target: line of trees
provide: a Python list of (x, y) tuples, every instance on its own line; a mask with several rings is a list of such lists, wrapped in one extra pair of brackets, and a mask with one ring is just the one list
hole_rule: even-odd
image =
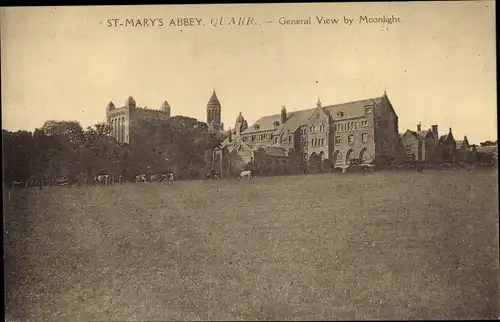
[(127, 180), (132, 180), (134, 176), (140, 173), (155, 173), (165, 171), (174, 171), (178, 177), (189, 179), (203, 177), (207, 167), (204, 157), (205, 150), (217, 146), (220, 142), (219, 138), (209, 133), (206, 124), (189, 117), (177, 116), (165, 121), (151, 119), (141, 120), (130, 135), (131, 139), (130, 144), (119, 143), (115, 138), (110, 136), (111, 128), (103, 123), (84, 129), (77, 121), (46, 121), (41, 128), (32, 132), (26, 131), (11, 132), (2, 129), (3, 153), (3, 184), (11, 185), (13, 181), (25, 181), (32, 177), (48, 180), (58, 177), (67, 177), (73, 182), (101, 173), (121, 175)]

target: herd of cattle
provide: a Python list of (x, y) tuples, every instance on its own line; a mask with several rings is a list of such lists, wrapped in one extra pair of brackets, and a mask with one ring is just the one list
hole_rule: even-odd
[[(86, 185), (92, 185), (97, 187), (102, 186), (106, 186), (114, 184), (124, 184), (124, 179), (122, 175), (100, 174), (91, 177), (81, 176), (72, 180), (67, 177), (50, 178), (44, 177), (32, 177), (27, 180), (15, 180), (13, 183), (12, 188), (24, 188), (50, 186)], [(169, 173), (154, 174), (150, 175), (144, 174), (135, 175), (134, 182), (139, 183), (154, 183), (165, 184), (174, 183), (174, 173), (168, 172)], [(220, 180), (220, 172), (213, 171), (206, 175), (206, 180)], [(239, 176), (242, 179), (251, 179), (253, 175), (252, 171), (242, 171)]]
[[(12, 188), (24, 188), (50, 186), (83, 185), (106, 186), (117, 183), (121, 184), (125, 183), (122, 175), (100, 174), (91, 177), (91, 178), (84, 176), (71, 180), (66, 177), (62, 177), (49, 179), (45, 177), (32, 177), (27, 180), (18, 180), (13, 182)], [(422, 172), (426, 169), (446, 170), (447, 169), (457, 171), (461, 168), (468, 168), (473, 165), (462, 163), (425, 164), (410, 164), (390, 165), (386, 170), (393, 171), (415, 170), (418, 172)], [(135, 183), (145, 182), (166, 184), (174, 182), (174, 173), (169, 172), (152, 175), (140, 174), (135, 176)], [(375, 166), (371, 165), (362, 165), (364, 166), (350, 167), (347, 169), (340, 169), (344, 172), (354, 170), (366, 171), (371, 172), (375, 170)], [(250, 179), (254, 177), (254, 173), (250, 170), (245, 170), (240, 172), (237, 178), (242, 179)], [(220, 180), (221, 176), (220, 172), (212, 171), (206, 175), (205, 179), (210, 180)], [(480, 164), (475, 164), (478, 166), (487, 166)]]

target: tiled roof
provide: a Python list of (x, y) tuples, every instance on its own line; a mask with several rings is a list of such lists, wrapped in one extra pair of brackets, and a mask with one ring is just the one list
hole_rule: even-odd
[(265, 154), (269, 156), (286, 157), (288, 156), (288, 154), (286, 150), (282, 148), (274, 147), (264, 147), (262, 148)]
[[(326, 112), (324, 113), (330, 114), (333, 119), (339, 119), (337, 113), (341, 111), (343, 114), (342, 118), (347, 119), (364, 115), (365, 111), (365, 106), (371, 105), (375, 102), (380, 103), (383, 97), (378, 97), (345, 103), (321, 107)], [(308, 122), (308, 119), (316, 108), (312, 108), (310, 109), (302, 110), (288, 113), (286, 123), (282, 126), (280, 125), (276, 130), (281, 131), (287, 129), (294, 132), (299, 126)], [(249, 128), (242, 133), (247, 134), (259, 131), (270, 130), (275, 129), (274, 122), (280, 122), (281, 118), (281, 114), (275, 114), (273, 115), (265, 116), (256, 121), (253, 125), (248, 127)], [(254, 125), (258, 125), (258, 129), (254, 129)]]

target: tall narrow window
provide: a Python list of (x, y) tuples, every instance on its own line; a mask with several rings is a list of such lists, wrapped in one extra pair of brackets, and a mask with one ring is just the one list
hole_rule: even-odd
[(354, 141), (354, 136), (353, 135), (349, 135), (348, 138), (348, 143), (353, 143)]
[(122, 142), (125, 142), (125, 120), (126, 119), (122, 118)]
[(120, 141), (121, 133), (121, 128), (119, 123), (119, 119), (115, 120), (117, 121), (117, 134), (116, 138), (119, 142)]

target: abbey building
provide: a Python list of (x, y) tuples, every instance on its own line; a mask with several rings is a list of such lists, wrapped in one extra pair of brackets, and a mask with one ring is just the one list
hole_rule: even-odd
[[(120, 142), (130, 144), (132, 140), (133, 133), (139, 133), (140, 121), (147, 119), (166, 120), (171, 117), (171, 108), (168, 102), (164, 101), (159, 109), (150, 109), (147, 107), (142, 107), (138, 106), (134, 98), (130, 96), (122, 107), (117, 108), (111, 101), (106, 108), (106, 124), (111, 127), (111, 136), (115, 137)], [(214, 133), (219, 137), (226, 137), (224, 130), (224, 126), (221, 120), (221, 105), (217, 96), (214, 90), (207, 104), (207, 123), (209, 132)]]
[(387, 164), (403, 158), (405, 154), (398, 132), (398, 117), (386, 93), (381, 96), (340, 104), (323, 106), (319, 98), (316, 107), (287, 113), (286, 107), (282, 107), (280, 113), (262, 117), (249, 127), (241, 112), (237, 117), (234, 129), (230, 130), (229, 136), (214, 153), (214, 160), (220, 160), (222, 174), (228, 172), (223, 168), (229, 166), (240, 169), (249, 162), (253, 162), (257, 156), (256, 151), (262, 151), (272, 158), (277, 160), (287, 158), (292, 154), (300, 155), (303, 160), (320, 168), (328, 167), (346, 168), (349, 164), (350, 160), (357, 159), (365, 163), (372, 162), (380, 164)]

